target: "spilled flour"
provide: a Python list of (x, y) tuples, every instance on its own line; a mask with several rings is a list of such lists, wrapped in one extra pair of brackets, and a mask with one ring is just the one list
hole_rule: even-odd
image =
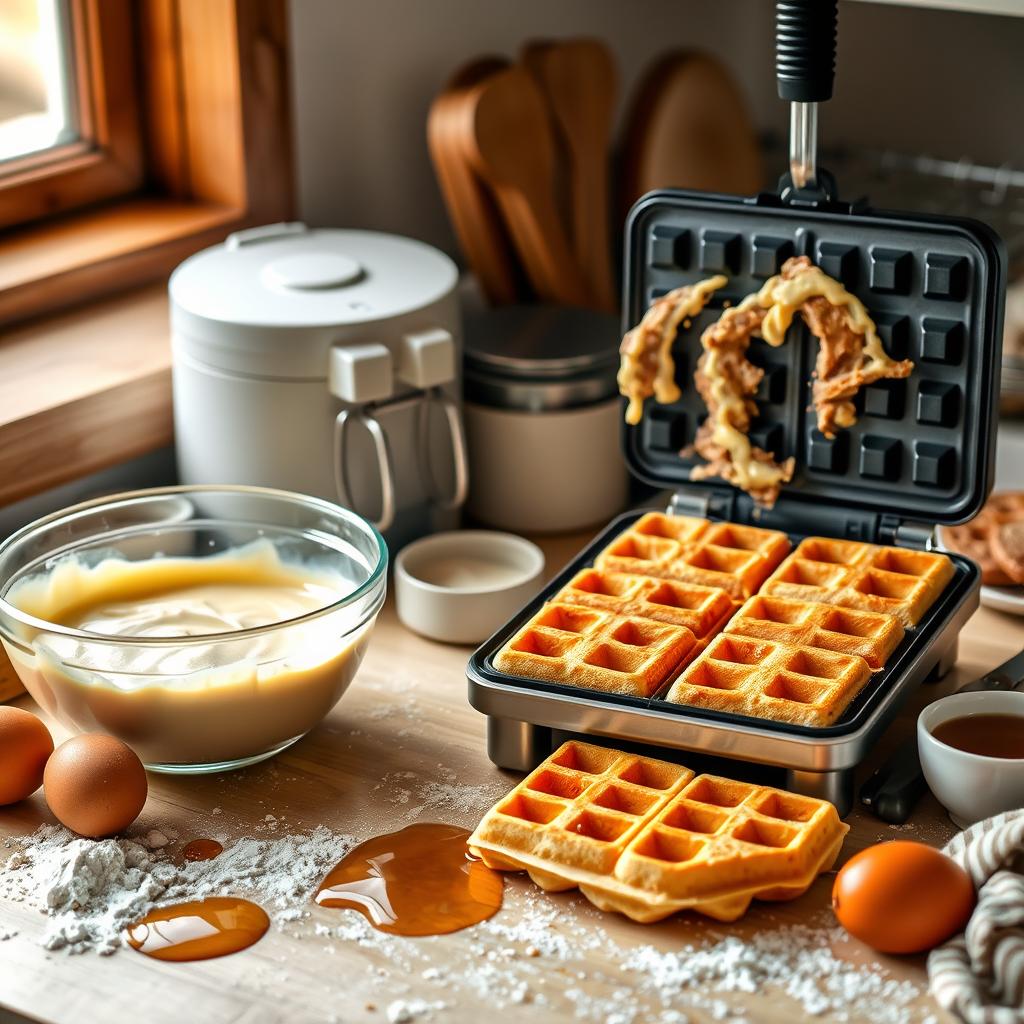
[[(934, 1019), (920, 985), (895, 979), (876, 964), (850, 962), (843, 953), (848, 939), (825, 910), (809, 925), (783, 925), (766, 914), (757, 930), (734, 930), (695, 918), (688, 925), (606, 930), (610, 920), (577, 895), (548, 896), (518, 878), (507, 883), (504, 908), (495, 917), (453, 936), (407, 938), (375, 931), (359, 913), (326, 911), (310, 902), (320, 879), (356, 842), (323, 826), (309, 832), (236, 839), (214, 835), (225, 849), (215, 860), (177, 864), (172, 856), (180, 838), (170, 828), (152, 828), (128, 839), (88, 841), (48, 824), (29, 836), (6, 841), (10, 856), (0, 868), (0, 901), (21, 901), (45, 914), (41, 943), (48, 949), (109, 954), (118, 948), (124, 928), (157, 904), (235, 893), (258, 901), (292, 939), (304, 941), (303, 957), (319, 959), (321, 973), (332, 977), (331, 963), (353, 973), (353, 1000), (363, 1000), (372, 1021), (442, 1023), (473, 1006), (516, 1021), (566, 1020), (595, 1024), (682, 1024), (708, 1021), (757, 1022), (757, 999), (771, 994), (798, 1019), (870, 1022), (874, 1024), (927, 1024)], [(485, 796), (449, 781), (420, 785), (413, 775), (409, 787), (423, 806), (467, 811)], [(290, 976), (285, 966), (270, 980), (248, 974), (247, 986), (255, 997), (287, 998)], [(267, 814), (265, 827), (278, 828), (284, 820)], [(0, 928), (0, 939), (14, 935)]]
[(683, 1024), (701, 1021), (755, 1022), (760, 1018), (749, 998), (773, 994), (791, 999), (795, 1019), (855, 1020), (881, 1024), (934, 1024), (931, 1008), (921, 1002), (922, 988), (910, 982), (895, 980), (877, 966), (851, 963), (834, 952), (847, 938), (837, 926), (771, 926), (745, 939), (716, 926), (700, 926), (701, 940), (680, 942), (667, 949), (648, 943), (622, 946), (601, 924), (606, 919), (579, 897), (550, 898), (532, 890), (508, 886), (504, 912), (461, 934), (458, 955), (434, 938), (407, 939), (375, 931), (360, 915), (347, 914), (338, 925), (315, 922), (313, 935), (327, 943), (322, 950), (332, 956), (354, 943), (376, 962), (388, 965), (369, 975), (388, 999), (399, 993), (405, 998), (386, 1004), (399, 1020), (426, 1018), (444, 1024), (444, 1009), (482, 1003), (498, 1016), (528, 1013), (533, 1020), (574, 1020), (602, 1024)]
[(6, 841), (14, 851), (0, 871), (0, 899), (36, 905), (47, 915), (41, 943), (48, 949), (109, 954), (121, 946), (123, 930), (157, 904), (231, 893), (249, 895), (280, 920), (287, 920), (311, 899), (314, 889), (329, 868), (355, 844), (350, 837), (336, 835), (323, 825), (309, 833), (265, 839), (219, 837), (225, 850), (213, 860), (177, 864), (166, 854), (167, 845), (178, 837), (170, 830), (152, 830), (135, 838), (94, 841), (75, 837), (61, 826), (43, 825), (30, 836)]

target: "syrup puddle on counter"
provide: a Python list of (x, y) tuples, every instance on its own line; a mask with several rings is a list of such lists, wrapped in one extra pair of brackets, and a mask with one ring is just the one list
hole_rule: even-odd
[(126, 940), (133, 949), (158, 960), (184, 962), (215, 958), (241, 951), (255, 944), (268, 931), (270, 919), (263, 909), (250, 901), (233, 897), (211, 897), (203, 900), (178, 904), (153, 910), (126, 931)]
[(452, 825), (420, 823), (369, 840), (354, 848), (329, 872), (314, 897), (320, 906), (358, 909), (377, 930), (405, 936), (422, 936), (452, 933), (483, 921), (493, 916), (502, 905), (503, 877), (470, 855), (466, 843), (470, 832)]
[(189, 862), (207, 861), (216, 858), (223, 850), (223, 845), (214, 839), (198, 838), (188, 843), (181, 851), (181, 860)]

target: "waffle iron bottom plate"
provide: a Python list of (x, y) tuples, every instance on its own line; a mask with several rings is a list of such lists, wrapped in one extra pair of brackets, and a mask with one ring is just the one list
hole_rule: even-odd
[[(835, 725), (827, 728), (801, 727), (670, 704), (657, 699), (644, 700), (517, 678), (497, 671), (491, 661), (502, 645), (579, 571), (591, 565), (598, 552), (646, 510), (638, 510), (617, 518), (522, 610), (474, 653), (467, 666), (470, 705), (488, 716), (488, 755), (494, 764), (510, 770), (529, 772), (557, 746), (555, 733), (568, 733), (703, 754), (784, 769), (786, 789), (832, 801), (844, 816), (853, 805), (853, 770), (870, 752), (916, 685), (947, 673), (956, 661), (959, 632), (979, 605), (980, 573), (969, 559), (950, 554), (956, 569), (953, 579), (916, 628), (909, 630), (903, 642)], [(794, 545), (803, 537), (792, 535)]]

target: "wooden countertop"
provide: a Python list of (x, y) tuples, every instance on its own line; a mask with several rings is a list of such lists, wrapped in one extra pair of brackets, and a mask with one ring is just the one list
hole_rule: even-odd
[[(363, 943), (316, 936), (318, 921), (335, 927), (355, 914), (313, 908), (310, 917), (273, 929), (256, 947), (232, 957), (191, 964), (160, 963), (124, 950), (112, 956), (50, 954), (36, 943), (43, 926), (39, 913), (20, 904), (0, 904), (0, 925), (20, 933), (0, 945), (0, 1018), (66, 1022), (137, 1020), (158, 1024), (300, 1021), (386, 1021), (393, 1000), (444, 1002), (445, 1006), (415, 1019), (475, 1023), (490, 1010), (503, 1020), (610, 1019), (596, 998), (614, 976), (638, 1022), (657, 1019), (665, 1008), (622, 967), (623, 952), (651, 944), (664, 952), (734, 934), (744, 938), (795, 923), (829, 924), (830, 876), (821, 877), (804, 897), (789, 904), (756, 904), (737, 925), (716, 925), (689, 914), (646, 928), (594, 910), (577, 895), (540, 896), (530, 881), (512, 875), (507, 883), (505, 905), (496, 921), (513, 927), (552, 907), (571, 944), (583, 934), (607, 933), (582, 963), (544, 954), (529, 961), (531, 991), (545, 995), (495, 1009), (503, 958), (520, 960), (526, 943), (483, 927), (440, 938)], [(151, 776), (150, 801), (135, 828), (173, 827), (184, 840), (216, 831), (270, 837), (263, 819), (273, 813), (292, 833), (322, 825), (363, 838), (419, 820), (444, 820), (473, 827), (483, 810), (518, 778), (495, 768), (485, 757), (485, 719), (467, 705), (464, 669), (468, 650), (432, 643), (402, 629), (389, 602), (379, 621), (367, 659), (350, 691), (318, 729), (272, 762), (229, 775), (182, 778)], [(958, 668), (939, 684), (923, 687), (862, 770), (861, 778), (899, 743), (910, 741), (917, 708), (1007, 659), (1024, 643), (1024, 621), (982, 608), (962, 632)], [(913, 838), (941, 846), (954, 831), (943, 811), (929, 795), (908, 824), (894, 829), (855, 809), (841, 859), (882, 839)], [(757, 994), (721, 996), (759, 1022), (787, 1022), (802, 1017), (801, 1005), (769, 987)], [(850, 939), (835, 947), (836, 955), (860, 965), (880, 964), (891, 977), (926, 987), (923, 959), (879, 957)], [(22, 804), (0, 810), (0, 838), (26, 834), (50, 818), (40, 792)], [(445, 768), (455, 772), (459, 784), (474, 787), (446, 807), (422, 798), (425, 786), (442, 778)], [(582, 546), (582, 536), (544, 542), (552, 573)], [(706, 1009), (691, 1007), (699, 985), (675, 1005), (693, 1021), (711, 1020)], [(911, 1006), (913, 1020), (921, 1020), (935, 1009), (926, 995)], [(457, 982), (463, 967), (475, 976), (475, 985)], [(848, 1020), (861, 1020), (859, 1005), (850, 1005)]]

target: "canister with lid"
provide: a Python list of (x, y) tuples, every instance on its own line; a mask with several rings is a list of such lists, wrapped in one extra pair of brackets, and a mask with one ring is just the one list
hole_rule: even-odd
[(509, 307), (467, 315), (464, 372), (465, 406), (471, 486), (466, 509), (480, 522), (519, 532), (544, 533), (570, 531), (602, 522), (625, 507), (629, 477), (620, 449), (620, 404), (617, 391), (619, 324), (616, 317), (589, 310), (553, 306)]
[(188, 258), (170, 280), (176, 447), (182, 483), (253, 484), (294, 490), (338, 501), (375, 521), (393, 544), (455, 525), (466, 487), (465, 453), (459, 407), (460, 321), (456, 295), (457, 269), (448, 256), (420, 242), (376, 232), (309, 228), (301, 224), (277, 224), (236, 233), (220, 244)]

